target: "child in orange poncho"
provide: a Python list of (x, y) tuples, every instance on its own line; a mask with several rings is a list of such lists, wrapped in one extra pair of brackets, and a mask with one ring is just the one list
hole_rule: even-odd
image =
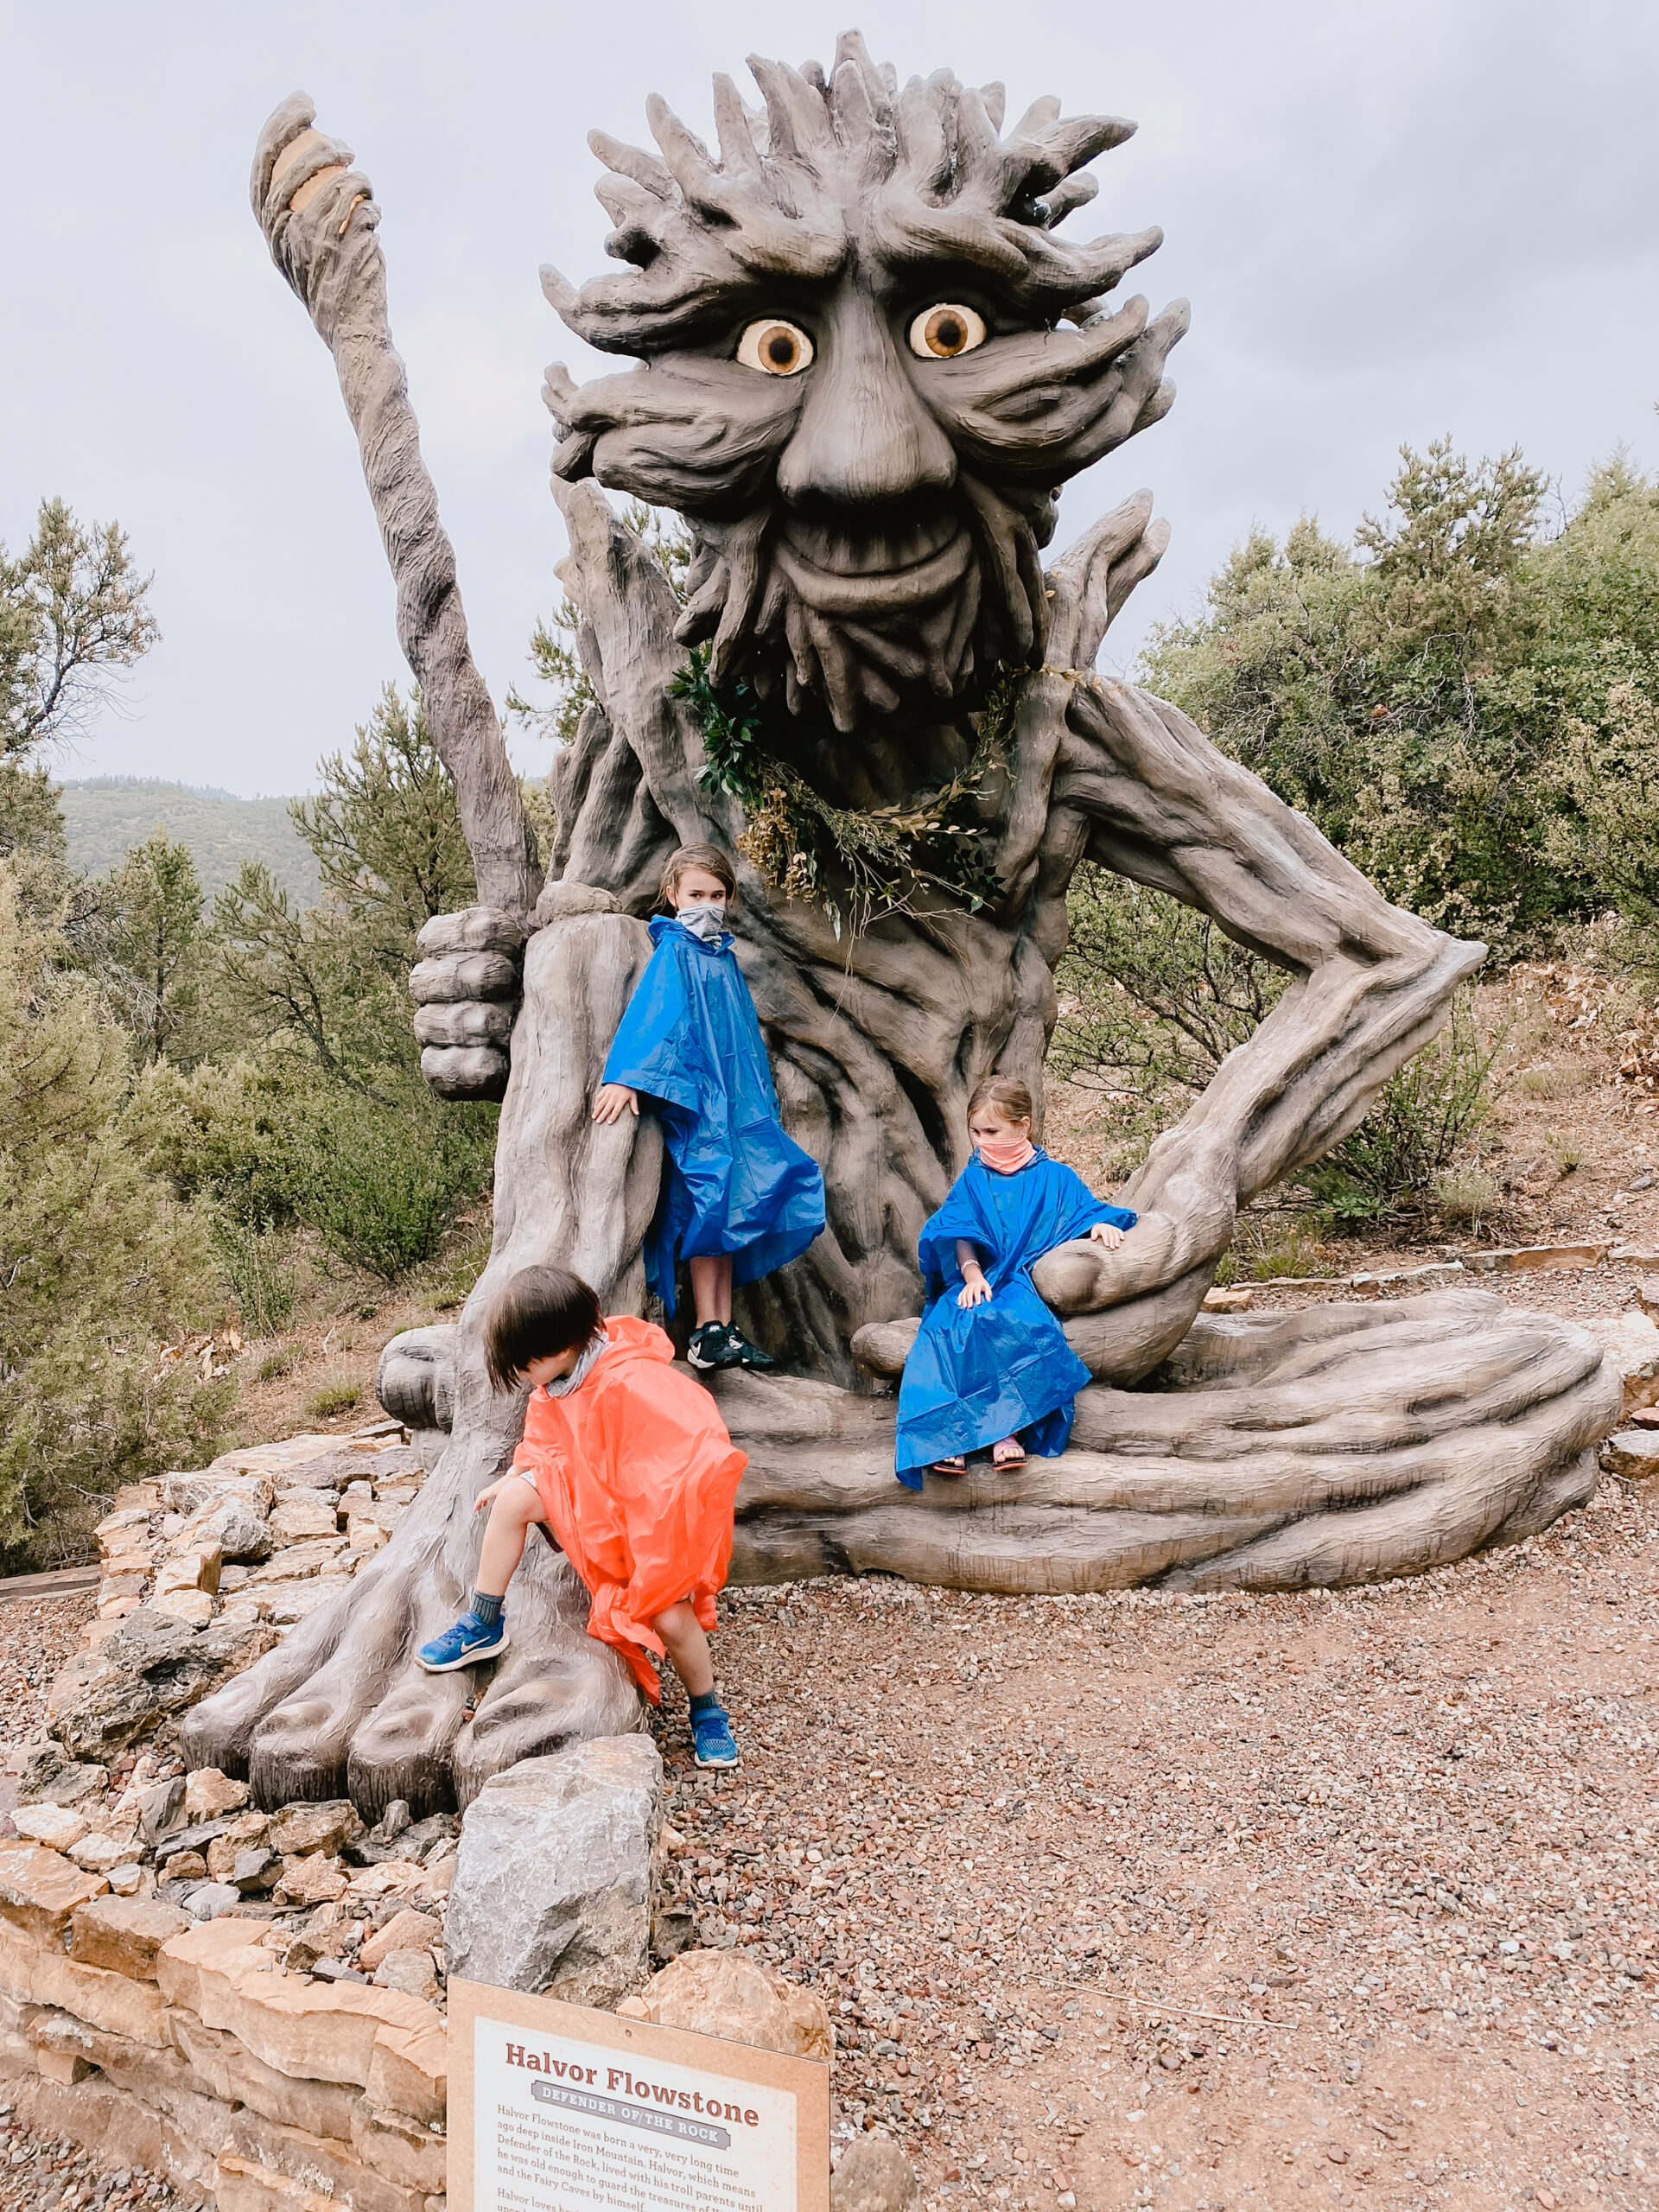
[(746, 1465), (706, 1390), (672, 1366), (672, 1344), (662, 1330), (629, 1315), (601, 1319), (597, 1299), (585, 1281), (559, 1268), (522, 1270), (507, 1283), (486, 1322), (486, 1362), (497, 1389), (531, 1382), (524, 1434), (510, 1473), (479, 1493), (474, 1510), (490, 1510), (471, 1606), (452, 1629), (416, 1654), (429, 1672), (449, 1671), (493, 1658), (508, 1645), (504, 1598), (532, 1522), (548, 1526), (592, 1595), (588, 1633), (617, 1649), (652, 1702), (661, 1699), (657, 1675), (645, 1655), (667, 1656), (687, 1689), (698, 1765), (734, 1766), (739, 1753), (716, 1694), (708, 1640), (732, 1549), (734, 1491)]

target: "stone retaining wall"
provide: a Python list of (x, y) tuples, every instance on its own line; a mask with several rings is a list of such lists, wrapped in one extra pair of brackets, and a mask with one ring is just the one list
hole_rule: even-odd
[[(227, 2212), (446, 2212), (447, 2024), (438, 1999), (387, 1981), (386, 1967), (419, 1956), (430, 1986), (434, 1918), (404, 1906), (353, 1952), (354, 1965), (328, 1976), (327, 1956), (277, 1917), (261, 1922), (246, 1907), (199, 1923), (158, 1895), (121, 1897), (64, 1853), (21, 1835), (0, 1843), (0, 2090), (27, 2126), (92, 2150), (102, 2166), (156, 2171), (187, 2197)], [(653, 1884), (644, 1857), (659, 1830), (660, 1773), (647, 1740), (635, 1736), (581, 1745), (572, 1753), (525, 1763), (514, 1789), (486, 1787), (473, 1809), (504, 1799), (467, 1844), (480, 1859), (480, 1908), (511, 1910), (517, 1936), (539, 1939), (533, 1972), (503, 1982), (833, 2064), (834, 2033), (823, 2001), (741, 1951), (690, 1951), (647, 1979), (646, 1935)], [(587, 1800), (596, 1790), (615, 1826), (603, 1867), (594, 1866)], [(901, 2159), (866, 2212), (900, 2212), (913, 2191)], [(545, 1802), (554, 1817), (521, 1840), (512, 1831)], [(469, 1971), (488, 1972), (474, 1936)], [(540, 1889), (531, 1879), (538, 1862), (549, 1870)]]
[(5, 2094), (28, 2122), (94, 2148), (111, 2167), (140, 2164), (226, 2212), (442, 2212), (449, 1898), (455, 1891), (457, 1966), (475, 1978), (606, 2006), (648, 1986), (653, 1898), (671, 1885), (652, 1864), (678, 1841), (663, 1825), (661, 1763), (647, 1736), (582, 1744), (514, 1769), (481, 1791), (459, 1852), (448, 1816), (410, 1825), (405, 1812), (367, 1833), (349, 1803), (296, 1804), (269, 1815), (246, 1808), (247, 1786), (209, 1770), (153, 1777), (148, 1754), (113, 1806), (91, 1794), (15, 1808), (16, 1834), (0, 1841), (0, 2070)]
[(383, 1544), (425, 1479), (422, 1457), (399, 1424), (389, 1421), (346, 1437), (312, 1434), (223, 1455), (205, 1470), (175, 1474), (122, 1489), (98, 1532), (103, 1571), (89, 1642), (97, 1642), (141, 1605), (197, 1628), (221, 1618), (270, 1626), (278, 1637), (322, 1604)]
[(359, 1981), (327, 1985), (285, 1969), (279, 1949), (289, 1938), (245, 1918), (223, 1917), (196, 1925), (156, 1901), (111, 1897), (99, 1877), (64, 1878), (60, 1855), (21, 1840), (0, 1847), (0, 2068), (7, 2096), (29, 2125), (95, 2148), (106, 2166), (147, 2166), (199, 2201), (215, 2196), (221, 2212), (316, 2212), (322, 2204), (361, 2212), (442, 2212), (445, 2182), (446, 2029), (436, 2005), (412, 1994)]
[(222, 2212), (440, 2212), (444, 2185), (443, 1917), (460, 1823), (445, 1816), (413, 1825), (399, 1806), (370, 1834), (347, 1802), (250, 1811), (245, 1785), (208, 1770), (186, 1777), (171, 1743), (177, 1717), (329, 1599), (383, 1544), (424, 1479), (422, 1456), (395, 1422), (350, 1435), (309, 1435), (222, 1456), (208, 1467), (124, 1488), (98, 1531), (102, 1571), (92, 1621), (48, 1697), (48, 1734), (11, 1755), (19, 1799), (0, 1835), (0, 2066), (7, 2094), (28, 2124), (98, 2149), (108, 2166), (143, 2165)]

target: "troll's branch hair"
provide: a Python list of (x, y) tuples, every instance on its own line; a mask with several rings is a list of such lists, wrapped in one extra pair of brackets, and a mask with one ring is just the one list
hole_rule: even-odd
[(750, 58), (764, 106), (749, 110), (728, 77), (714, 79), (719, 158), (657, 96), (646, 106), (657, 156), (595, 131), (589, 142), (608, 171), (595, 189), (614, 225), (606, 251), (632, 269), (576, 289), (552, 268), (542, 271), (545, 293), (571, 329), (598, 348), (645, 357), (690, 340), (728, 317), (734, 290), (758, 292), (781, 278), (827, 281), (845, 264), (860, 233), (894, 266), (949, 259), (980, 270), (1009, 302), (1040, 318), (1089, 320), (1102, 296), (1162, 241), (1159, 229), (1077, 244), (1052, 236), (1053, 225), (1095, 195), (1094, 180), (1079, 174), (1097, 155), (1126, 141), (1136, 126), (1116, 117), (1061, 118), (1057, 99), (1037, 100), (1002, 137), (1002, 86), (966, 87), (944, 69), (899, 87), (891, 66), (875, 67), (856, 31), (842, 35), (830, 73)]

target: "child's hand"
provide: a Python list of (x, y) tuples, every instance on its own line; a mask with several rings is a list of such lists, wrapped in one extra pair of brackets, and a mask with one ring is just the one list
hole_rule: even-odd
[(510, 1474), (501, 1478), (479, 1492), (474, 1500), (474, 1511), (486, 1511), (493, 1503), (499, 1494), (506, 1489), (509, 1483), (521, 1478)]
[(1094, 1224), (1089, 1231), (1090, 1240), (1102, 1243), (1108, 1249), (1116, 1249), (1123, 1243), (1124, 1232), (1115, 1225), (1101, 1222)]
[(592, 1117), (598, 1124), (607, 1125), (619, 1121), (626, 1110), (638, 1116), (639, 1111), (638, 1095), (634, 1090), (625, 1084), (608, 1083), (601, 1085), (595, 1096)]
[(976, 1269), (965, 1276), (963, 1287), (957, 1295), (958, 1306), (967, 1310), (989, 1300), (993, 1295), (991, 1288), (982, 1272)]

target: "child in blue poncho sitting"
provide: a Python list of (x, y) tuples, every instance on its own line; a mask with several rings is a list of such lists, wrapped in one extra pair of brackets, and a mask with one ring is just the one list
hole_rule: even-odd
[(737, 887), (732, 864), (716, 847), (699, 844), (679, 848), (668, 860), (660, 882), (662, 912), (651, 919), (653, 954), (624, 1012), (593, 1108), (595, 1122), (612, 1123), (645, 1102), (660, 1116), (667, 1154), (661, 1196), (645, 1249), (647, 1282), (671, 1316), (675, 1312), (677, 1262), (687, 1260), (696, 1317), (686, 1356), (698, 1370), (771, 1369), (776, 1363), (733, 1326), (733, 1286), (754, 1281), (798, 1256), (825, 1226), (823, 1181), (818, 1166), (785, 1132), (753, 1001), (737, 964), (728, 920)]
[(975, 1154), (920, 1236), (919, 1255), (929, 1303), (903, 1372), (898, 1403), (896, 1471), (900, 1484), (920, 1491), (925, 1469), (955, 1477), (965, 1472), (965, 1453), (989, 1446), (997, 1469), (1019, 1467), (1030, 1452), (1048, 1457), (1064, 1451), (1071, 1429), (1075, 1394), (1091, 1378), (1031, 1281), (1031, 1268), (1045, 1251), (1085, 1235), (1115, 1249), (1137, 1216), (1098, 1200), (1071, 1168), (1052, 1160), (1030, 1141), (1033, 1101), (1027, 1085), (1007, 1077), (981, 1082), (969, 1103), (969, 1129)]

